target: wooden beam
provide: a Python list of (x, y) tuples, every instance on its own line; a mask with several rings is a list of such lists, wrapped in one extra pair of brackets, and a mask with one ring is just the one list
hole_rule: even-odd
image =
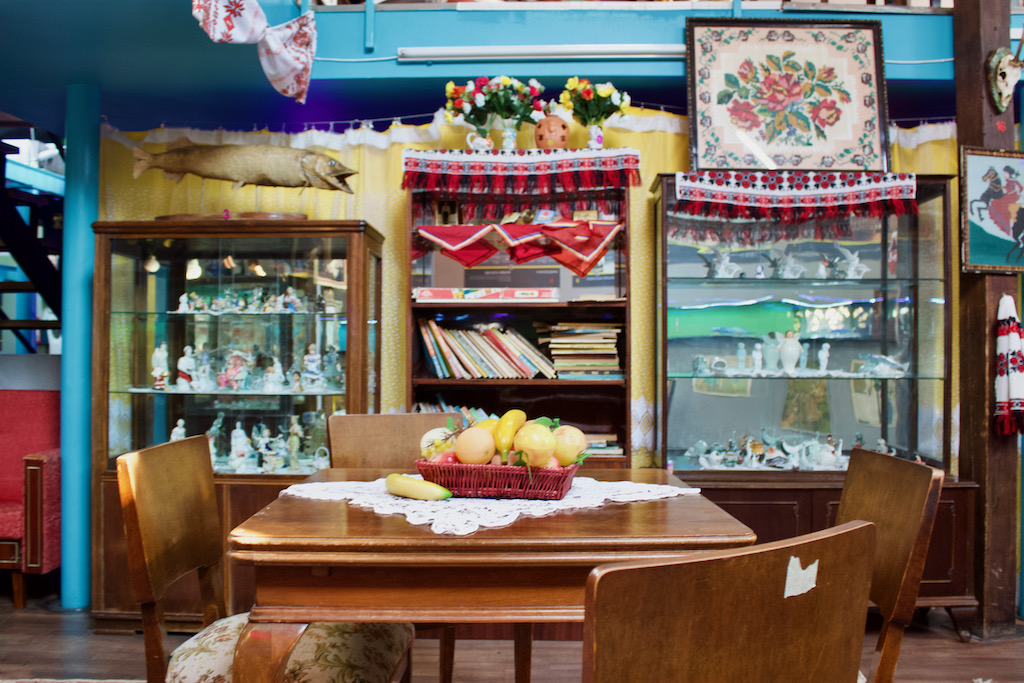
[[(962, 273), (960, 277), (960, 475), (980, 485), (975, 543), (980, 612), (979, 635), (985, 638), (1015, 635), (1015, 603), (1017, 479), (1017, 437), (998, 437), (993, 428), (994, 403), (995, 327), (999, 299), (1004, 294), (1017, 295), (1017, 276)], [(958, 138), (960, 144), (995, 149), (1013, 149), (1013, 106), (1001, 115), (992, 106), (986, 70), (987, 56), (998, 47), (1009, 47), (1010, 0), (958, 0), (954, 9), (954, 58)]]

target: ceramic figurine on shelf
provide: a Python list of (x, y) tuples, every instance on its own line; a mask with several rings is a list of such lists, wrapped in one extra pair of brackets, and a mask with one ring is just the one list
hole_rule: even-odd
[(763, 344), (762, 348), (764, 367), (766, 372), (773, 373), (779, 371), (780, 351), (780, 340), (775, 332), (770, 332), (763, 336)]
[(279, 302), (279, 304), (285, 311), (292, 312), (298, 311), (300, 304), (299, 298), (296, 294), (294, 288), (289, 286), (286, 289), (284, 294)]
[(183, 418), (179, 418), (176, 423), (170, 434), (169, 441), (175, 441), (184, 439), (186, 437), (185, 422)]
[(755, 279), (766, 279), (766, 274), (764, 266), (759, 264), (755, 270)]
[(721, 279), (729, 279), (741, 277), (742, 268), (731, 261), (731, 255), (729, 251), (721, 251), (712, 247), (715, 254), (714, 262), (714, 278)]
[(231, 458), (243, 459), (249, 456), (252, 451), (250, 441), (243, 428), (240, 421), (236, 421), (236, 424), (231, 433)]
[(299, 455), (304, 434), (302, 427), (299, 423), (297, 415), (291, 415), (289, 424), (287, 442), (288, 457), (289, 469), (295, 470), (299, 468)]
[(809, 350), (809, 343), (805, 342), (801, 344), (800, 358), (799, 356), (798, 366), (800, 370), (806, 370), (808, 360)]
[(826, 341), (818, 352), (818, 370), (819, 374), (824, 374), (827, 372), (830, 352), (830, 344)]
[(801, 346), (799, 341), (792, 330), (788, 330), (779, 346), (779, 356), (783, 371), (790, 374), (794, 374), (801, 354)]
[(270, 366), (266, 370), (263, 377), (263, 391), (270, 393), (280, 392), (284, 387), (285, 379), (280, 360), (274, 357)]
[(196, 359), (193, 354), (193, 348), (190, 346), (185, 346), (182, 355), (177, 362), (177, 376), (176, 385), (179, 390), (186, 391), (192, 391), (197, 369)]
[(792, 254), (785, 254), (782, 258), (779, 277), (783, 279), (800, 279), (807, 270), (803, 265), (798, 263)]
[(186, 313), (190, 312), (189, 297), (188, 293), (186, 292), (179, 295), (179, 301), (178, 306), (176, 310), (177, 313)]
[(340, 355), (334, 346), (329, 346), (323, 358), (323, 378), (326, 384), (330, 386), (337, 385), (340, 374), (340, 368), (339, 363)]
[(151, 364), (152, 368), (151, 373), (154, 379), (154, 389), (163, 390), (167, 388), (167, 378), (170, 374), (168, 364), (169, 360), (166, 342), (161, 342), (154, 350), (151, 359)]
[(759, 342), (754, 344), (754, 346), (751, 355), (754, 373), (761, 373), (763, 366), (763, 357), (762, 344)]
[(227, 357), (226, 366), (223, 372), (217, 376), (217, 384), (222, 388), (237, 390), (244, 388), (245, 383), (248, 378), (249, 374), (245, 355), (238, 351), (234, 351)]
[(217, 416), (211, 426), (206, 433), (210, 447), (211, 459), (217, 458), (219, 451), (219, 444), (223, 436), (223, 428), (224, 412), (218, 412)]
[(737, 369), (742, 370), (746, 369), (747, 354), (746, 347), (744, 342), (739, 342), (737, 345)]
[(859, 252), (852, 251), (841, 246), (839, 242), (835, 240), (834, 245), (843, 257), (845, 264), (845, 273), (846, 279), (862, 279), (869, 269), (868, 265), (862, 264), (859, 260)]
[(315, 343), (311, 343), (307, 345), (307, 351), (302, 360), (302, 382), (304, 387), (312, 387), (322, 384), (324, 377), (324, 373), (322, 365), (322, 359)]
[(822, 258), (818, 263), (817, 270), (815, 276), (816, 279), (828, 279), (828, 264), (829, 262), (827, 258)]
[(291, 391), (294, 393), (300, 393), (304, 391), (302, 379), (302, 374), (297, 370), (293, 370), (291, 373)]

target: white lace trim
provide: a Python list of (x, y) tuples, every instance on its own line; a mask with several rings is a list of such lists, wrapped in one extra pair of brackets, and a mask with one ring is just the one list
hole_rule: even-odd
[(428, 525), (435, 534), (466, 535), (485, 527), (491, 528), (508, 526), (521, 517), (540, 517), (568, 510), (599, 507), (607, 503), (622, 503), (646, 501), (701, 493), (699, 488), (646, 484), (627, 481), (608, 482), (577, 476), (565, 497), (559, 500), (455, 498), (439, 501), (426, 501), (396, 497), (386, 491), (383, 478), (368, 482), (323, 482), (296, 484), (284, 489), (281, 494), (320, 500), (347, 500), (353, 505), (371, 510), (380, 515), (400, 514), (405, 516), (408, 522), (415, 525)]

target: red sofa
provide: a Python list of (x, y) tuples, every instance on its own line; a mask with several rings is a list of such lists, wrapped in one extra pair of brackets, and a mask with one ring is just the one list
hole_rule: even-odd
[(60, 566), (60, 397), (58, 391), (26, 390), (0, 390), (0, 569), (9, 569), (12, 573), (14, 607), (25, 607), (24, 574), (45, 574)]

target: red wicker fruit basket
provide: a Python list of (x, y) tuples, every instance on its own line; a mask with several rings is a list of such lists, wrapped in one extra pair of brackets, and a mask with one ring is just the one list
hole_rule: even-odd
[(436, 463), (421, 458), (414, 463), (424, 479), (438, 484), (448, 489), (457, 497), (488, 498), (515, 498), (557, 500), (562, 499), (570, 489), (578, 464), (557, 469), (529, 468), (523, 466), (452, 463)]

